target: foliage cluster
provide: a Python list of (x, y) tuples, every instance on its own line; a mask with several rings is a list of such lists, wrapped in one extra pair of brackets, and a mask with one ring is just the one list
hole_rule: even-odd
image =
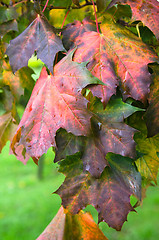
[[(56, 192), (62, 198), (62, 206), (57, 215), (38, 239), (107, 239), (92, 220), (91, 216), (80, 211), (91, 203), (97, 209), (99, 216), (99, 221), (105, 221), (110, 227), (120, 230), (130, 211), (135, 211), (135, 207), (141, 204), (148, 186), (155, 184), (159, 165), (159, 114), (158, 110), (159, 94), (159, 40), (158, 22), (159, 18), (159, 4), (157, 0), (99, 0), (82, 1), (78, 0), (22, 1), (16, 1), (2, 0), (0, 4), (0, 31), (1, 37), (0, 48), (0, 98), (1, 102), (0, 131), (0, 152), (8, 140), (11, 140), (10, 151), (25, 164), (30, 157), (38, 164), (38, 160), (51, 147), (56, 153), (54, 161), (59, 163), (59, 169), (66, 177), (62, 185)], [(36, 83), (32, 78), (33, 71), (28, 67), (28, 60), (34, 55), (45, 63), (40, 76)], [(17, 107), (22, 95), (26, 96), (26, 92), (31, 94), (21, 121), (17, 112)], [(137, 199), (134, 206), (129, 202), (132, 195)]]

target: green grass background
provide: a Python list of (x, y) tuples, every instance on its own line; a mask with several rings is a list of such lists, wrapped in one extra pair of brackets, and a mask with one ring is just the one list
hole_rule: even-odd
[[(44, 229), (55, 215), (60, 207), (61, 201), (60, 197), (56, 194), (52, 194), (60, 185), (64, 181), (64, 176), (57, 172), (57, 165), (53, 163), (54, 155), (50, 148), (45, 156), (44, 173), (44, 178), (40, 181), (37, 177), (38, 166), (30, 159), (26, 165), (17, 160), (14, 155), (9, 155), (9, 141), (5, 147), (4, 147), (0, 156), (0, 240), (35, 240)], [(128, 216), (128, 222), (125, 222), (121, 232), (118, 232), (108, 227), (104, 222), (100, 223), (100, 227), (108, 238), (108, 239), (113, 240), (157, 240), (159, 236), (159, 186), (155, 187), (150, 187), (147, 192), (147, 197), (144, 201), (142, 206), (137, 208), (137, 213), (131, 212)], [(96, 222), (97, 220), (97, 212), (91, 207), (87, 207), (87, 210), (91, 210)]]
[[(53, 163), (54, 155), (50, 148), (45, 156), (44, 164), (43, 179), (40, 181), (37, 176), (38, 166), (30, 159), (26, 165), (17, 160), (15, 156), (9, 154), (9, 141), (5, 147), (4, 147), (0, 156), (0, 240), (32, 240), (36, 239), (49, 223), (55, 215), (60, 207), (61, 201), (60, 197), (57, 195), (52, 193), (58, 189), (58, 188), (64, 180), (64, 175), (57, 172), (57, 165)], [(99, 225), (109, 240), (157, 240), (159, 237), (159, 186), (155, 187), (150, 187), (147, 192), (147, 197), (144, 201), (142, 206), (137, 208), (137, 213), (131, 212), (128, 216), (128, 222), (125, 222), (121, 232), (118, 232), (108, 227), (106, 223), (102, 222)], [(35, 61), (36, 58), (32, 58), (29, 62), (29, 65), (34, 69), (35, 73), (34, 78), (37, 79), (39, 75), (42, 65), (40, 60)], [(98, 216), (97, 212), (92, 206), (88, 206), (86, 210), (91, 212), (96, 222), (97, 222)], [(19, 114), (22, 115), (23, 109), (19, 106)]]

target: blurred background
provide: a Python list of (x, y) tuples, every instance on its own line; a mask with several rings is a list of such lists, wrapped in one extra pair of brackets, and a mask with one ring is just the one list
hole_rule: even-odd
[[(8, 142), (0, 155), (0, 240), (33, 240), (37, 238), (46, 227), (55, 215), (60, 207), (61, 201), (60, 197), (52, 192), (57, 190), (64, 180), (64, 175), (57, 172), (57, 164), (53, 164), (54, 154), (51, 149), (40, 159), (39, 167), (30, 159), (26, 165), (17, 160), (14, 155), (9, 155), (9, 147), (10, 143)], [(106, 223), (103, 222), (99, 224), (100, 227), (109, 240), (155, 240), (159, 238), (159, 187), (148, 187), (147, 196), (144, 200), (143, 205), (136, 209), (137, 213), (133, 212), (129, 213), (128, 218), (128, 222), (125, 222), (121, 231), (122, 232), (117, 232), (117, 231), (108, 227)], [(35, 73), (33, 76), (36, 81), (40, 73), (43, 64), (40, 60), (36, 61), (36, 57), (32, 57), (29, 61), (29, 66), (33, 69)], [(22, 97), (18, 110), (19, 115), (22, 116), (27, 99), (30, 93), (25, 92), (25, 97)], [(86, 210), (91, 212), (96, 222), (98, 221), (98, 215), (96, 210), (91, 206), (87, 206)]]
[[(2, 151), (0, 158), (0, 240), (32, 240), (36, 239), (49, 223), (55, 215), (60, 207), (61, 201), (60, 197), (56, 194), (52, 194), (60, 185), (64, 179), (64, 175), (57, 172), (57, 165), (53, 163), (54, 155), (50, 148), (43, 158), (43, 168), (42, 172), (39, 172), (38, 166), (30, 159), (26, 165), (17, 160), (15, 156), (9, 154), (9, 141)], [(129, 213), (128, 218), (128, 222), (125, 222), (120, 233), (108, 227), (104, 222), (100, 223), (100, 227), (108, 238), (110, 240), (157, 240), (159, 235), (159, 186), (156, 187), (149, 187), (147, 194), (142, 206), (137, 208), (137, 213), (133, 212)], [(97, 212), (93, 207), (89, 206), (86, 209), (92, 213), (95, 220), (97, 223)]]

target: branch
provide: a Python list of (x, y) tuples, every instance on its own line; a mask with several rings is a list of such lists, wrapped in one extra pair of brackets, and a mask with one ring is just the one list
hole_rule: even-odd
[[(74, 9), (80, 9), (87, 6), (93, 5), (93, 3), (88, 1), (86, 1), (86, 3), (82, 5), (78, 6), (73, 6), (68, 8), (66, 7), (61, 7), (47, 6), (47, 8), (49, 8), (50, 10), (55, 9), (71, 9), (69, 10)], [(95, 3), (94, 3), (95, 5), (97, 4)]]

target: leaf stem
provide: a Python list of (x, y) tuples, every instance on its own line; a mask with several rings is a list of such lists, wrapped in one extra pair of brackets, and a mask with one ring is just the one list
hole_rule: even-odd
[(65, 21), (70, 11), (70, 9), (69, 9), (66, 14), (64, 18), (63, 22), (61, 26), (61, 30), (63, 28)]
[(46, 8), (49, 1), (50, 0), (46, 0), (46, 3), (42, 11), (43, 12), (44, 12)]
[(97, 18), (96, 10), (95, 5), (93, 0), (91, 0), (94, 8), (95, 17), (96, 23), (97, 32), (100, 33), (99, 30), (99, 28)]

